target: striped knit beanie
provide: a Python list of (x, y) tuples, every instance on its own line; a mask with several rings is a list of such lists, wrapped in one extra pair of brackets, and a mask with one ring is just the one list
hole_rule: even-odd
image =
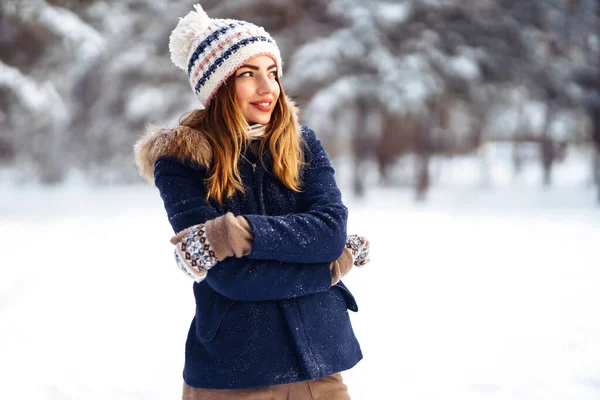
[(275, 61), (279, 77), (282, 72), (282, 63), (279, 49), (274, 40), (263, 28), (248, 22), (230, 19), (211, 19), (199, 4), (195, 4), (195, 9), (179, 20), (177, 25), (170, 35), (169, 46), (172, 61), (177, 66), (187, 72), (192, 89), (204, 107), (208, 106), (218, 89), (236, 70), (253, 57), (260, 55), (268, 55)]

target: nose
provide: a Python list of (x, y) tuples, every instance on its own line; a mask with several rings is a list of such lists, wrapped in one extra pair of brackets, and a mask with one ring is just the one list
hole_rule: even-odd
[(258, 93), (262, 95), (267, 94), (269, 94), (275, 91), (275, 86), (279, 84), (275, 81), (276, 80), (270, 78), (269, 75), (261, 75), (261, 76), (258, 81), (257, 90)]

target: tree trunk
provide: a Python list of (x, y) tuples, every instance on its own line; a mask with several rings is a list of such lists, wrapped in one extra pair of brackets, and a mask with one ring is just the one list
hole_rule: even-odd
[(549, 133), (554, 107), (552, 99), (548, 99), (546, 117), (540, 142), (540, 156), (543, 172), (543, 185), (548, 188), (552, 182), (552, 169), (555, 158), (555, 150), (553, 141)]
[(597, 194), (597, 200), (599, 204), (600, 202), (600, 152), (598, 148), (594, 148), (593, 153), (593, 179), (596, 186)]
[(363, 98), (357, 100), (357, 121), (356, 128), (353, 135), (354, 159), (353, 190), (356, 197), (361, 198), (365, 196), (366, 189), (365, 184), (365, 163), (367, 160), (370, 153), (371, 141), (370, 142), (371, 135), (368, 131), (368, 121), (370, 110), (370, 104)]
[(428, 190), (430, 186), (430, 155), (426, 151), (425, 153), (417, 155), (416, 161), (417, 163), (417, 172), (416, 193), (415, 193), (417, 201), (422, 201), (426, 200), (426, 195)]
[(514, 177), (518, 176), (522, 172), (523, 164), (522, 143), (518, 140), (513, 141), (512, 150), (513, 172)]
[(567, 46), (571, 47), (572, 41), (572, 34), (573, 20), (576, 19), (579, 11), (579, 0), (568, 0), (566, 4), (566, 8), (564, 18), (564, 30), (566, 37)]
[(438, 110), (435, 103), (431, 108), (432, 114), (430, 118), (426, 118), (418, 131), (416, 133), (414, 140), (414, 147), (416, 159), (415, 193), (417, 202), (426, 200), (426, 194), (430, 187), (431, 180), (430, 177), (430, 162), (433, 151), (433, 130), (438, 119)]
[(545, 135), (541, 138), (540, 145), (541, 157), (543, 172), (543, 185), (548, 188), (552, 182), (552, 170), (554, 159), (554, 148), (552, 140)]
[(363, 198), (365, 196), (364, 173), (362, 166), (365, 161), (355, 154), (355, 159), (353, 177), (353, 191), (355, 196), (359, 198)]
[[(598, 201), (600, 204), (600, 111), (597, 104), (593, 111), (593, 116), (592, 139), (594, 149), (593, 166), (595, 185), (596, 183)], [(597, 94), (600, 93), (600, 50), (596, 55), (596, 67), (598, 71), (597, 86), (596, 88)], [(597, 34), (600, 34), (600, 0), (597, 0), (596, 9), (596, 24)]]

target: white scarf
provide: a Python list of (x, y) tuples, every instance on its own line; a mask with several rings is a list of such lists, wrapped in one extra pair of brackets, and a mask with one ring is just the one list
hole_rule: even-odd
[(266, 128), (266, 126), (261, 124), (256, 124), (249, 126), (247, 129), (247, 136), (250, 141), (259, 140), (263, 138), (265, 134)]

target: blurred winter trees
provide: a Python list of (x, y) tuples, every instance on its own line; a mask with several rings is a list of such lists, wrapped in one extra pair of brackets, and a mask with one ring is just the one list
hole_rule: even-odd
[[(600, 75), (599, 8), (596, 0), (215, 0), (200, 2), (211, 16), (246, 19), (263, 26), (276, 37), (284, 58), (284, 82), (287, 92), (303, 107), (302, 120), (316, 129), (332, 156), (352, 155), (355, 193), (366, 191), (365, 166), (376, 164), (381, 184), (396, 184), (389, 173), (401, 158), (413, 160), (413, 184), (418, 198), (423, 198), (431, 184), (431, 161), (437, 157), (474, 156), (490, 143), (504, 142), (512, 146), (515, 174), (524, 163), (524, 147), (537, 147), (537, 161), (544, 172), (543, 184), (552, 184), (552, 171), (570, 147), (595, 149), (596, 178), (600, 188)], [(73, 168), (100, 182), (125, 182), (138, 180), (131, 153), (133, 144), (148, 123), (175, 125), (180, 115), (196, 106), (184, 73), (170, 63), (167, 39), (178, 18), (190, 11), (195, 1), (0, 0), (0, 168), (11, 168), (17, 180), (59, 181)]]

